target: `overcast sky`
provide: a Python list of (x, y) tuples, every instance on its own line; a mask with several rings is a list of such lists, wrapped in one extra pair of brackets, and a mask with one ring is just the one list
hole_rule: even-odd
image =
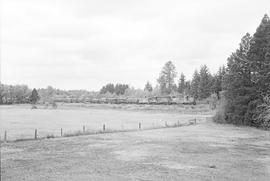
[(215, 72), (221, 64), (226, 64), (227, 57), (237, 48), (242, 36), (247, 32), (254, 33), (265, 13), (269, 14), (270, 6), (270, 0), (174, 0), (156, 0), (150, 1), (144, 0), (7, 0), (1, 0), (1, 82), (9, 84), (28, 84), (31, 88), (51, 85), (56, 88), (67, 89), (76, 89), (99, 90), (101, 86), (109, 82), (116, 83), (126, 83), (137, 88), (143, 88), (147, 80), (154, 84), (165, 62), (171, 60), (176, 66), (179, 78), (181, 71), (190, 79), (194, 71), (204, 64), (209, 67), (211, 72)]

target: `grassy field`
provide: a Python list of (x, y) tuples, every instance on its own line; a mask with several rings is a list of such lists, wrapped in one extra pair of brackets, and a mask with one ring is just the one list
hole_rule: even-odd
[(269, 132), (251, 128), (216, 124), (210, 121), (203, 121), (199, 124), (181, 127), (131, 132), (94, 135), (32, 141), (6, 143), (2, 145), (2, 170), (1, 174), (3, 180), (26, 180), (30, 181), (71, 180), (113, 180), (117, 181), (134, 180), (151, 180), (155, 181), (164, 180), (185, 180), (189, 181), (200, 180), (224, 180), (231, 181), (254, 180), (265, 181), (270, 179), (270, 134)]
[(209, 109), (206, 105), (200, 106), (187, 106), (179, 105), (181, 106), (143, 105), (106, 105), (84, 104), (65, 104), (63, 105), (59, 105), (58, 109), (44, 109), (44, 105), (38, 105), (39, 109), (30, 109), (31, 105), (21, 105), (1, 106), (0, 112), (1, 120), (1, 135), (2, 139), (6, 130), (8, 140), (25, 139), (34, 138), (34, 130), (37, 129), (39, 137), (56, 136), (60, 136), (62, 127), (63, 134), (71, 134), (78, 131), (82, 131), (84, 125), (86, 130), (92, 132), (102, 130), (104, 124), (108, 130), (123, 130), (138, 129), (139, 122), (143, 128), (154, 128), (163, 126), (167, 123), (169, 125), (175, 124), (179, 122), (184, 123), (191, 119), (195, 118), (199, 121), (210, 115)]

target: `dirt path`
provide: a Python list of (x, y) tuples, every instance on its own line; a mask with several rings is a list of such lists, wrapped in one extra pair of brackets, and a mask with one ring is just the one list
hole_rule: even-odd
[(236, 127), (229, 125), (220, 125), (210, 122), (184, 127), (126, 133), (116, 133), (100, 135), (85, 136), (37, 141), (30, 141), (4, 144), (2, 148), (2, 180), (69, 180), (114, 180), (118, 181), (125, 180), (240, 180), (269, 180), (270, 176), (270, 133), (252, 128)]

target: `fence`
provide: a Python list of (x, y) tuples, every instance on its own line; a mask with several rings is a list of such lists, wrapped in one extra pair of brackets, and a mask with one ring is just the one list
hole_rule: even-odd
[(155, 125), (153, 123), (151, 127), (143, 127), (143, 126), (142, 122), (138, 122), (138, 126), (130, 129), (124, 129), (122, 126), (122, 129), (110, 129), (106, 124), (102, 124), (100, 130), (87, 130), (86, 126), (84, 125), (83, 125), (81, 130), (74, 131), (72, 132), (69, 131), (65, 132), (64, 128), (59, 128), (59, 134), (53, 134), (47, 133), (47, 135), (46, 136), (42, 135), (39, 134), (39, 130), (34, 128), (33, 132), (33, 136), (32, 137), (30, 136), (26, 138), (19, 137), (17, 138), (12, 137), (14, 138), (9, 139), (8, 133), (5, 129), (4, 133), (3, 140), (0, 140), (1, 142), (18, 141), (34, 140), (43, 139), (55, 138), (64, 137), (78, 136), (83, 135), (102, 134), (106, 133), (123, 132), (139, 131), (144, 130), (160, 129), (165, 128), (171, 128), (185, 126), (197, 124), (198, 121), (197, 118), (193, 118), (195, 119), (191, 119), (184, 123), (182, 123), (178, 120), (177, 122), (169, 124), (167, 121), (164, 121), (164, 125), (153, 126)]

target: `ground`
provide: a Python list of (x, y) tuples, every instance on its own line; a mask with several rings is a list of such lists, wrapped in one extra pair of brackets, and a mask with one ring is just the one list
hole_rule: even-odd
[(113, 180), (117, 181), (126, 180), (223, 180), (258, 180), (265, 181), (270, 179), (270, 134), (269, 132), (247, 127), (236, 127), (232, 125), (223, 125), (214, 123), (210, 120), (205, 120), (193, 125), (175, 128), (170, 128), (130, 132), (114, 133), (42, 140), (36, 141), (27, 141), (6, 143), (2, 145), (2, 172), (1, 170), (2, 180), (38, 180), (42, 181), (53, 180)]
[(85, 125), (86, 131), (93, 132), (102, 130), (104, 123), (107, 130), (121, 130), (138, 129), (139, 122), (143, 128), (152, 128), (164, 126), (165, 124), (172, 125), (180, 123), (185, 123), (191, 119), (197, 119), (204, 118), (212, 114), (208, 105), (198, 105), (194, 106), (184, 105), (131, 105), (124, 104), (122, 105), (104, 104), (60, 104), (57, 109), (45, 109), (46, 106), (42, 105), (38, 105), (38, 109), (31, 109), (31, 105), (14, 105), (0, 106), (0, 113), (1, 119), (0, 134), (3, 139), (5, 130), (6, 131), (8, 140), (27, 139), (33, 139), (35, 130), (37, 128), (38, 137), (57, 136), (61, 136), (61, 127), (64, 134), (71, 134), (82, 130)]

